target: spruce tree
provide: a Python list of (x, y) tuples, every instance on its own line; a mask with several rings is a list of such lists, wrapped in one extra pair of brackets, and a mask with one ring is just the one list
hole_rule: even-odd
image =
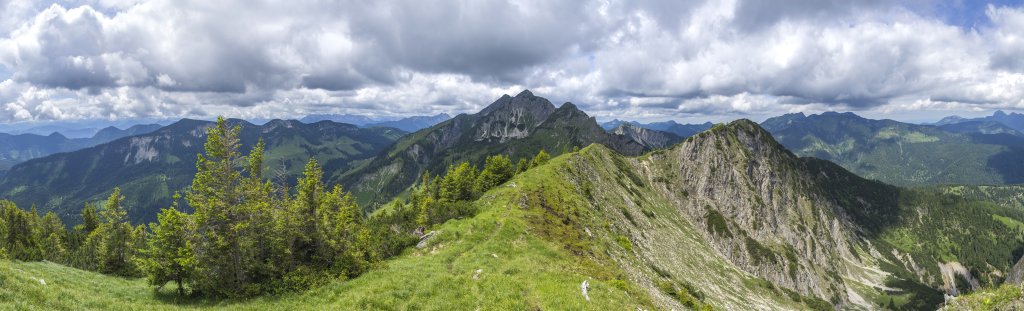
[(76, 231), (83, 233), (87, 236), (99, 226), (100, 222), (99, 218), (97, 215), (95, 204), (91, 203), (86, 203), (80, 214), (82, 219), (82, 223), (76, 226)]
[(96, 259), (94, 263), (86, 264), (91, 268), (97, 268), (100, 272), (123, 276), (131, 276), (136, 272), (133, 261), (134, 250), (133, 227), (128, 223), (127, 214), (123, 206), (124, 197), (119, 188), (115, 188), (104, 204), (104, 210), (99, 213), (101, 223), (89, 236), (86, 241), (86, 246), (94, 248)]
[(543, 150), (542, 150), (538, 152), (538, 153), (531, 161), (530, 166), (531, 168), (539, 166), (545, 164), (550, 160), (551, 156)]
[(336, 273), (352, 277), (357, 275), (368, 268), (368, 263), (374, 260), (374, 256), (367, 253), (369, 247), (360, 235), (365, 231), (363, 213), (349, 193), (343, 192), (340, 186), (336, 186), (329, 192), (323, 192), (320, 201), (321, 205), (319, 209), (318, 217), (322, 225), (318, 228), (319, 240), (322, 241), (321, 253), (326, 262), (331, 263), (331, 269)]
[(240, 295), (250, 279), (243, 266), (246, 259), (242, 251), (242, 245), (238, 232), (242, 229), (244, 216), (239, 206), (242, 202), (241, 174), (235, 167), (241, 164), (238, 134), (240, 127), (229, 127), (223, 118), (218, 118), (216, 125), (210, 128), (207, 133), (207, 140), (204, 146), (205, 153), (197, 156), (197, 171), (190, 190), (185, 195), (190, 206), (194, 208), (195, 234), (192, 236), (196, 263), (196, 287), (205, 293), (225, 296)]
[(272, 199), (273, 188), (270, 183), (262, 180), (264, 144), (260, 141), (246, 158), (240, 154), (239, 126), (229, 127), (223, 118), (218, 118), (217, 124), (208, 130), (204, 154), (198, 155), (197, 171), (190, 190), (186, 194), (186, 199), (195, 210), (192, 216), (195, 226), (194, 233), (190, 234), (195, 260), (194, 287), (201, 292), (217, 296), (247, 296), (274, 290), (266, 285), (280, 277), (280, 262), (283, 252), (280, 241), (272, 234), (278, 202)]
[(195, 260), (190, 243), (192, 239), (189, 235), (191, 229), (190, 216), (179, 211), (177, 200), (180, 196), (176, 194), (172, 207), (163, 209), (158, 216), (158, 222), (150, 225), (152, 236), (149, 240), (145, 253), (145, 259), (142, 266), (146, 273), (149, 283), (159, 288), (169, 282), (175, 282), (179, 294), (185, 294), (185, 283), (190, 279), (192, 270), (195, 264)]
[(60, 219), (54, 212), (50, 211), (41, 219), (41, 233), (40, 237), (43, 251), (43, 259), (55, 262), (64, 262), (65, 260), (68, 247), (67, 243), (68, 235), (64, 225)]
[(520, 158), (516, 166), (516, 174), (518, 174), (524, 172), (530, 168), (529, 163), (525, 158)]
[(42, 251), (40, 247), (40, 243), (33, 231), (38, 215), (18, 208), (13, 202), (7, 201), (0, 201), (0, 212), (5, 220), (5, 232), (2, 243), (8, 257), (19, 260), (29, 261), (41, 259)]
[(450, 167), (447, 173), (441, 181), (439, 197), (441, 201), (452, 202), (466, 200), (471, 200), (475, 198), (475, 185), (477, 170), (466, 162), (454, 167)]
[(513, 177), (515, 173), (515, 169), (512, 164), (511, 160), (507, 157), (502, 155), (494, 155), (486, 158), (485, 162), (485, 166), (477, 178), (475, 191), (478, 193), (482, 193), (487, 191), (494, 187), (503, 183)]

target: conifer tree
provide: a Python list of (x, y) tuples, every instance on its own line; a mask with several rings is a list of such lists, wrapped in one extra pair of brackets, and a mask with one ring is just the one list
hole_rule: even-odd
[(195, 259), (194, 288), (202, 292), (217, 296), (246, 296), (273, 290), (268, 284), (281, 276), (281, 262), (285, 252), (279, 238), (269, 233), (275, 229), (278, 202), (272, 199), (273, 186), (262, 179), (264, 143), (259, 141), (247, 157), (240, 154), (239, 126), (229, 127), (223, 118), (218, 118), (217, 124), (208, 130), (204, 154), (198, 155), (197, 170), (191, 189), (186, 194), (186, 199), (195, 210), (193, 215), (194, 233), (190, 234)]
[(189, 235), (191, 229), (190, 216), (178, 211), (178, 200), (181, 196), (175, 193), (175, 199), (172, 203), (172, 207), (163, 209), (158, 216), (158, 222), (150, 225), (152, 236), (148, 241), (144, 260), (142, 266), (146, 273), (149, 283), (159, 288), (169, 282), (175, 282), (179, 294), (185, 294), (185, 284), (190, 278), (195, 262), (190, 243), (192, 239)]
[(550, 155), (543, 150), (542, 150), (538, 152), (538, 153), (531, 161), (530, 166), (531, 168), (539, 166), (547, 163), (550, 159)]
[(520, 158), (516, 166), (516, 174), (518, 174), (524, 172), (530, 168), (529, 163), (525, 158)]
[(331, 191), (322, 193), (321, 204), (318, 214), (321, 225), (318, 229), (319, 238), (322, 242), (321, 255), (331, 265), (331, 269), (337, 273), (351, 277), (357, 275), (368, 268), (368, 263), (376, 259), (367, 252), (370, 247), (366, 243), (366, 237), (360, 237), (365, 230), (363, 214), (350, 194), (343, 192), (340, 186), (335, 186)]
[(33, 231), (38, 215), (30, 212), (19, 209), (13, 202), (7, 201), (0, 201), (0, 209), (2, 209), (2, 218), (6, 220), (5, 229), (2, 245), (9, 257), (15, 259), (28, 261), (41, 259), (42, 251), (39, 244), (39, 241)]
[(80, 214), (82, 219), (82, 223), (76, 226), (76, 231), (82, 233), (86, 236), (99, 227), (100, 221), (97, 215), (96, 208), (93, 203), (86, 203)]
[(452, 202), (466, 200), (471, 200), (475, 198), (474, 184), (476, 180), (477, 170), (466, 162), (454, 167), (450, 167), (447, 173), (441, 181), (439, 196), (441, 201)]
[(298, 262), (310, 262), (320, 249), (321, 229), (319, 225), (321, 212), (320, 207), (323, 198), (324, 186), (321, 180), (322, 170), (315, 159), (310, 159), (304, 168), (303, 177), (298, 180), (296, 188), (297, 192), (295, 198), (292, 202), (292, 207), (287, 216), (291, 221), (293, 239), (291, 243), (292, 252)]
[(98, 242), (98, 250), (97, 255), (99, 270), (104, 273), (130, 277), (135, 272), (132, 258), (134, 251), (133, 227), (128, 223), (127, 214), (123, 206), (124, 195), (122, 197), (120, 188), (115, 188), (104, 205), (104, 210), (99, 214), (102, 222), (97, 229), (92, 232), (89, 238)]
[(43, 251), (43, 258), (50, 261), (57, 262), (64, 262), (68, 247), (67, 244), (68, 235), (64, 225), (60, 219), (54, 212), (50, 211), (41, 219), (41, 232), (40, 237)]
[(229, 127), (223, 118), (218, 118), (216, 125), (209, 129), (204, 147), (205, 153), (197, 156), (197, 171), (190, 190), (185, 195), (189, 205), (194, 208), (195, 233), (193, 241), (196, 264), (196, 287), (206, 293), (217, 295), (239, 295), (250, 281), (243, 266), (247, 260), (242, 251), (243, 246), (238, 233), (244, 226), (241, 220), (245, 217), (240, 206), (243, 200), (241, 183), (242, 175), (235, 167), (241, 164), (238, 134), (240, 127)]
[(503, 155), (494, 155), (486, 158), (485, 162), (485, 166), (477, 178), (475, 191), (478, 193), (482, 193), (487, 191), (496, 186), (501, 184), (510, 179), (514, 176), (515, 170), (510, 159)]

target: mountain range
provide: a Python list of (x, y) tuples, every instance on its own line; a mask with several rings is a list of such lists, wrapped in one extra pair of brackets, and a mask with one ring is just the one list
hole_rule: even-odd
[(445, 113), (441, 113), (433, 116), (415, 116), (398, 119), (381, 119), (358, 115), (336, 114), (323, 114), (309, 115), (298, 120), (304, 123), (312, 123), (325, 120), (335, 122), (352, 124), (361, 127), (390, 127), (402, 130), (408, 132), (415, 132), (422, 129), (427, 128), (451, 118), (451, 116)]
[(375, 205), (384, 203), (406, 190), (421, 178), (422, 174), (437, 174), (444, 171), (448, 166), (461, 162), (467, 162), (480, 166), (488, 155), (502, 154), (510, 157), (515, 161), (532, 157), (542, 150), (554, 155), (563, 153), (595, 143), (603, 144), (623, 154), (636, 155), (660, 146), (645, 145), (624, 135), (608, 133), (602, 129), (594, 119), (569, 102), (557, 108), (549, 101), (526, 90), (515, 96), (504, 95), (476, 114), (461, 114), (449, 120), (402, 138), (376, 158), (353, 170), (333, 177), (330, 181), (340, 183), (355, 194), (360, 203)]
[(19, 134), (15, 135), (0, 133), (0, 172), (4, 172), (14, 165), (28, 160), (56, 153), (78, 150), (112, 141), (124, 137), (149, 133), (161, 127), (157, 124), (147, 124), (143, 125), (135, 125), (122, 130), (116, 127), (111, 126), (101, 129), (89, 138), (68, 138), (61, 134), (56, 132), (46, 136), (34, 134)]
[(875, 120), (863, 118), (852, 113), (826, 113), (807, 116), (802, 113), (790, 114), (768, 119), (761, 123), (779, 142), (798, 155), (815, 157), (834, 162), (861, 176), (897, 185), (968, 184), (1003, 184), (1024, 182), (1024, 162), (1020, 161), (1024, 156), (1024, 137), (1015, 134), (950, 131), (943, 126), (910, 124), (889, 120)]
[(933, 124), (942, 127), (953, 125), (983, 125), (986, 127), (996, 127), (1000, 125), (1013, 130), (1018, 133), (1024, 133), (1024, 114), (1018, 113), (1007, 113), (1001, 110), (995, 112), (990, 116), (975, 118), (965, 118), (958, 116), (948, 116)]
[[(77, 223), (78, 212), (86, 202), (95, 202), (106, 198), (114, 187), (122, 187), (129, 203), (128, 216), (136, 223), (153, 221), (160, 209), (169, 206), (172, 194), (187, 187), (196, 171), (196, 155), (202, 152), (207, 130), (214, 122), (186, 119), (177, 122), (149, 133), (117, 139), (108, 143), (71, 152), (56, 154), (27, 161), (14, 166), (0, 181), (0, 197), (28, 206), (37, 204), (41, 212), (54, 211), (66, 222)], [(240, 137), (243, 150), (248, 150), (260, 139), (264, 139), (268, 150), (265, 156), (267, 170), (287, 181), (297, 178), (309, 157), (316, 158), (326, 170), (345, 171), (358, 162), (372, 157), (406, 133), (392, 128), (360, 128), (353, 125), (325, 121), (309, 124), (296, 121), (274, 120), (258, 126), (242, 120), (233, 119), (228, 122), (241, 128)]]
[(684, 138), (688, 137), (711, 128), (713, 124), (710, 121), (702, 124), (680, 124), (672, 120), (662, 122), (642, 123), (635, 121), (625, 121), (617, 119), (612, 120), (612, 121), (601, 123), (601, 127), (610, 131), (624, 124), (631, 124), (637, 127), (666, 132), (671, 133), (677, 136)]

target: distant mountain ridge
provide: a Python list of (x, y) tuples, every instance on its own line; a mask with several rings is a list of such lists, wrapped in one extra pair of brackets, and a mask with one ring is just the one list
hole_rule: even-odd
[(1024, 182), (1024, 162), (1020, 161), (1024, 156), (1024, 137), (1000, 132), (993, 133), (965, 132), (943, 126), (910, 124), (889, 120), (874, 120), (864, 118), (852, 113), (828, 112), (809, 116), (802, 113), (789, 114), (764, 120), (760, 125), (770, 131), (778, 141), (798, 155), (816, 157), (834, 162), (861, 176), (903, 186), (938, 184), (1000, 184)]
[[(975, 118), (966, 118), (958, 116), (948, 116), (933, 124), (942, 127), (961, 125), (954, 128), (965, 128), (969, 126), (981, 126), (984, 128), (992, 128), (1001, 125), (1014, 130), (1019, 135), (1024, 135), (1024, 114), (1018, 113), (1007, 113), (1001, 110), (997, 110), (990, 116)], [(1005, 132), (1005, 130), (1000, 130), (1000, 132)]]
[(390, 127), (402, 130), (408, 132), (414, 132), (437, 124), (451, 118), (446, 112), (431, 116), (415, 116), (397, 119), (393, 118), (377, 118), (361, 115), (339, 114), (316, 114), (303, 117), (299, 121), (305, 123), (313, 123), (321, 121), (330, 121), (351, 124), (361, 127)]
[[(159, 209), (169, 206), (172, 194), (189, 185), (195, 172), (196, 155), (202, 152), (207, 128), (215, 123), (208, 121), (183, 119), (150, 133), (123, 138), (81, 150), (34, 159), (14, 166), (0, 180), (0, 199), (9, 199), (23, 206), (37, 204), (41, 212), (54, 211), (67, 223), (78, 223), (77, 215), (84, 203), (102, 200), (115, 187), (122, 187), (127, 197), (129, 217), (136, 223), (153, 221)], [(267, 145), (265, 161), (269, 176), (279, 175), (286, 182), (292, 183), (310, 157), (316, 158), (326, 171), (343, 171), (360, 161), (372, 157), (406, 133), (392, 128), (360, 128), (353, 125), (324, 121), (308, 124), (292, 120), (273, 120), (259, 126), (239, 119), (228, 119), (229, 124), (241, 126), (240, 138), (243, 150), (249, 150), (261, 137)]]
[(635, 121), (627, 121), (616, 119), (600, 124), (606, 130), (610, 131), (624, 124), (631, 124), (638, 127), (671, 133), (682, 138), (690, 137), (700, 132), (710, 129), (714, 124), (710, 122), (706, 122), (701, 124), (680, 124), (672, 120), (662, 122), (642, 123)]
[(390, 121), (375, 122), (364, 125), (366, 127), (390, 127), (399, 129), (408, 132), (415, 132), (422, 129), (430, 127), (446, 120), (451, 119), (450, 115), (446, 113), (442, 113), (432, 116), (416, 116), (404, 118), (398, 120)]
[(106, 128), (111, 127), (122, 129), (127, 129), (136, 125), (142, 125), (157, 124), (164, 126), (177, 121), (177, 119), (147, 118), (133, 118), (131, 119), (120, 119), (116, 120), (98, 119), (61, 120), (14, 122), (4, 124), (0, 122), (0, 133), (5, 133), (14, 135), (25, 134), (32, 134), (44, 136), (52, 135), (55, 131), (68, 138), (74, 139), (79, 138), (90, 138), (96, 135), (100, 131)]
[(632, 123), (623, 123), (610, 131), (610, 133), (627, 137), (646, 147), (654, 149), (666, 148), (683, 140), (683, 137), (670, 132), (650, 129), (639, 126)]
[(142, 124), (129, 127), (123, 130), (112, 126), (104, 128), (99, 131), (90, 138), (69, 138), (57, 132), (48, 135), (26, 134), (19, 134), (15, 135), (0, 133), (0, 171), (5, 171), (15, 164), (56, 153), (73, 151), (101, 144), (124, 137), (145, 134), (156, 130), (162, 126), (156, 124)]

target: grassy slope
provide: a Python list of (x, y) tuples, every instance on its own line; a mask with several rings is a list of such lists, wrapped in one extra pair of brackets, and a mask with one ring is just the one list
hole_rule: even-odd
[(1004, 285), (998, 288), (984, 290), (959, 297), (948, 303), (943, 310), (976, 310), (980, 311), (985, 310), (1017, 310), (1024, 309), (1024, 294), (1021, 287), (1009, 285)]
[[(26, 263), (3, 261), (0, 265), (0, 309), (175, 309), (199, 307), (219, 309), (466, 309), (549, 309), (560, 310), (585, 309), (630, 310), (640, 308), (649, 309), (652, 305), (646, 293), (627, 283), (614, 281), (623, 274), (614, 265), (573, 254), (564, 245), (553, 243), (531, 232), (548, 230), (534, 227), (529, 220), (544, 212), (519, 207), (519, 188), (504, 187), (491, 192), (479, 202), (481, 211), (475, 218), (451, 221), (437, 229), (441, 233), (423, 249), (414, 249), (353, 280), (336, 282), (307, 292), (271, 298), (261, 298), (240, 302), (217, 302), (191, 301), (175, 303), (165, 295), (157, 294), (141, 280), (126, 280), (73, 269), (50, 263)], [(514, 181), (522, 185), (540, 185), (552, 168), (546, 165)], [(580, 284), (589, 279), (591, 301), (587, 302), (580, 293)], [(46, 280), (46, 285), (40, 285), (38, 278)], [(473, 278), (479, 269), (479, 279)]]

